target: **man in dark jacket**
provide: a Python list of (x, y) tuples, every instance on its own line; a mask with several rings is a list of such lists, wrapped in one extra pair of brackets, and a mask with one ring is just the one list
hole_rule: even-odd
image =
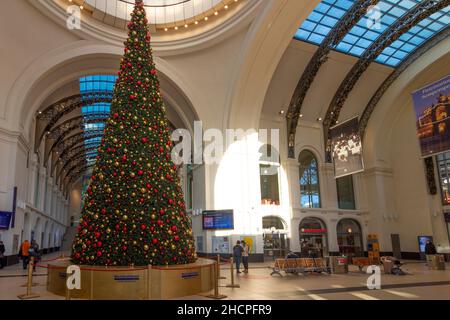
[(429, 240), (427, 240), (425, 247), (425, 254), (428, 255), (435, 255), (437, 252), (435, 247), (433, 243)]
[(236, 265), (236, 269), (237, 273), (241, 273), (239, 269), (240, 269), (241, 260), (242, 258), (243, 248), (241, 245), (239, 239), (236, 244), (233, 248), (233, 255)]
[(5, 251), (5, 247), (2, 241), (0, 241), (0, 269), (3, 269), (6, 264), (5, 263), (5, 257), (4, 255)]
[(429, 240), (427, 240), (426, 242), (425, 249), (425, 253), (427, 262), (427, 266), (430, 262), (431, 264), (432, 258), (435, 254), (436, 256), (437, 251), (433, 243)]

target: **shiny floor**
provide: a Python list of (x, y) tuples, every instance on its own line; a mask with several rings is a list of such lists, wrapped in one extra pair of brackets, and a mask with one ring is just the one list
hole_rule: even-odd
[[(227, 278), (220, 280), (219, 293), (227, 296), (231, 300), (396, 300), (415, 299), (450, 300), (450, 264), (446, 264), (446, 270), (429, 270), (425, 263), (413, 261), (405, 261), (406, 263), (402, 268), (409, 275), (399, 276), (381, 274), (381, 290), (368, 290), (367, 285), (368, 274), (361, 272), (356, 268), (350, 267), (349, 274), (336, 274), (330, 275), (320, 274), (300, 275), (284, 274), (271, 276), (271, 263), (265, 263), (251, 264), (249, 274), (234, 274), (235, 281), (241, 288), (229, 288), (225, 286), (231, 282), (230, 270), (227, 265), (222, 266), (221, 275)], [(20, 264), (0, 269), (0, 300), (16, 300), (18, 295), (25, 293), (26, 273)], [(37, 285), (33, 287), (33, 292), (41, 296), (35, 299), (53, 300), (61, 300), (65, 298), (57, 296), (46, 291), (46, 270), (38, 267), (32, 281)], [(192, 296), (181, 298), (185, 300), (210, 299), (203, 296)], [(60, 253), (43, 256), (44, 260), (59, 257)]]

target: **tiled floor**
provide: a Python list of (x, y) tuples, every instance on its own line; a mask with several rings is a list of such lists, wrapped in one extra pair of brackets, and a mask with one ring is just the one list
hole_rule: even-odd
[[(227, 299), (235, 300), (239, 299), (246, 300), (270, 300), (274, 299), (293, 300), (383, 300), (416, 299), (450, 299), (450, 267), (448, 263), (445, 271), (431, 270), (423, 263), (409, 262), (402, 268), (411, 275), (399, 276), (381, 274), (381, 290), (367, 290), (366, 282), (369, 275), (360, 272), (351, 266), (349, 274), (323, 275), (314, 274), (305, 276), (285, 275), (281, 277), (277, 275), (271, 276), (270, 264), (251, 264), (250, 274), (235, 275), (235, 279), (241, 288), (230, 289), (225, 287), (230, 281), (230, 270), (224, 267), (220, 275), (228, 277), (220, 281), (219, 293), (227, 295)], [(25, 293), (26, 272), (20, 264), (0, 270), (0, 299), (5, 300), (17, 299), (17, 295)], [(38, 268), (33, 281), (38, 285), (33, 288), (33, 292), (40, 295), (39, 299), (61, 300), (65, 298), (46, 292), (46, 269)], [(202, 296), (183, 297), (184, 300), (209, 299)], [(61, 254), (53, 254), (44, 256), (43, 260), (55, 258)]]

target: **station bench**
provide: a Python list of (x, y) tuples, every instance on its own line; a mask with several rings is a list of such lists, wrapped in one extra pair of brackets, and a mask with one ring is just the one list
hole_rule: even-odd
[(321, 273), (329, 273), (329, 269), (326, 264), (324, 258), (288, 258), (286, 259), (276, 259), (274, 265), (271, 275), (277, 274), (282, 276), (281, 272), (296, 274)]

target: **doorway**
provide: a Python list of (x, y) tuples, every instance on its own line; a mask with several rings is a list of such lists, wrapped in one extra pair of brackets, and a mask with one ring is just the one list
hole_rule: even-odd
[(327, 236), (327, 230), (325, 225), (323, 221), (317, 218), (309, 217), (302, 220), (299, 226), (300, 241), (301, 253), (302, 257), (323, 257), (328, 255)]
[(271, 261), (277, 258), (284, 258), (289, 251), (289, 240), (287, 234), (286, 225), (283, 220), (279, 217), (275, 216), (267, 216), (263, 218), (263, 233), (264, 255), (264, 260)]
[(398, 259), (401, 259), (401, 253), (400, 238), (399, 234), (391, 234), (391, 240), (393, 256)]

